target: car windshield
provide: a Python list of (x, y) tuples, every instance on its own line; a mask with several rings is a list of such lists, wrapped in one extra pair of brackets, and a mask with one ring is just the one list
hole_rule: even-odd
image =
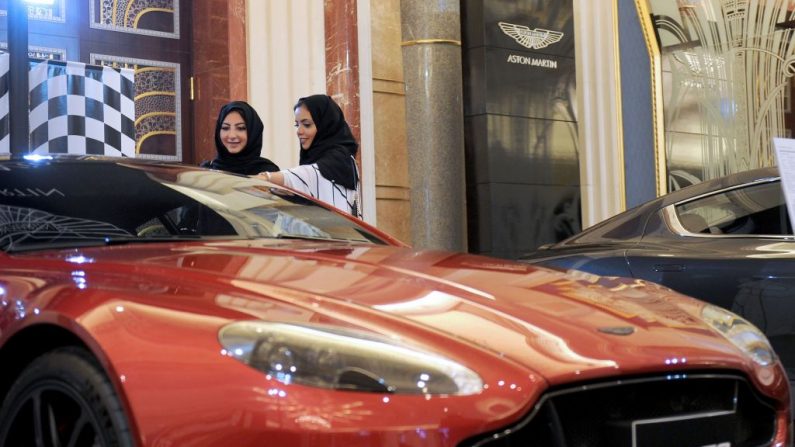
[(334, 240), (386, 244), (381, 238), (362, 226), (301, 196), (254, 178), (172, 164), (78, 160), (33, 162), (4, 160), (0, 166), (0, 248), (8, 252), (80, 246), (169, 240), (287, 238)]

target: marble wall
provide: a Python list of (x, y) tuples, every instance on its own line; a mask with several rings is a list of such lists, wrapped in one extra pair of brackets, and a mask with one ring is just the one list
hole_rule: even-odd
[(403, 62), (401, 53), (400, 0), (371, 0), (371, 31), (373, 124), (375, 145), (375, 185), (378, 227), (405, 242), (412, 243), (410, 223), (411, 219), (407, 157), (405, 106), (405, 84), (403, 74)]
[(513, 259), (543, 244), (558, 241), (579, 231), (581, 227), (580, 208), (580, 185), (572, 2), (525, 0), (464, 0), (462, 5), (464, 101), (469, 251)]

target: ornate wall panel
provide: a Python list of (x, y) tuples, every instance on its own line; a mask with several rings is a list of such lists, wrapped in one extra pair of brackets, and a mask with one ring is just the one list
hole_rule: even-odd
[(179, 0), (89, 0), (90, 14), (91, 19), (90, 24), (92, 28), (111, 30), (131, 33), (164, 37), (179, 38), (180, 33), (179, 26)]
[(182, 119), (181, 104), (180, 67), (177, 63), (119, 57), (107, 55), (91, 54), (91, 63), (116, 67), (131, 68), (135, 70), (135, 105), (136, 155), (141, 157), (177, 161), (182, 159), (182, 134), (181, 123)]
[(791, 0), (649, 0), (662, 55), (666, 150), (669, 191), (689, 184), (735, 172), (776, 164), (771, 138), (792, 135), (787, 123), (788, 105), (795, 66), (795, 47), (793, 31), (795, 15), (795, 3)]

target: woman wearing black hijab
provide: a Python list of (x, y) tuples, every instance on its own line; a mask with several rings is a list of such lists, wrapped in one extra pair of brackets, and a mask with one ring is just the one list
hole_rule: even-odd
[(262, 144), (264, 125), (254, 108), (244, 101), (233, 101), (223, 106), (220, 110), (215, 129), (215, 142), (217, 157), (213, 160), (201, 162), (201, 166), (245, 175), (254, 175), (263, 172), (275, 172), (279, 170), (278, 166), (268, 159), (260, 156)]
[(313, 95), (308, 97), (300, 98), (294, 107), (296, 132), (300, 143), (300, 166), (264, 175), (271, 182), (289, 187), (312, 196), (354, 216), (361, 217), (359, 193), (359, 177), (355, 159), (358, 146), (338, 104), (329, 95)]

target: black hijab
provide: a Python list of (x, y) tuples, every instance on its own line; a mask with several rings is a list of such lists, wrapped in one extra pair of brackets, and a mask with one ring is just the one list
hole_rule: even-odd
[(358, 146), (339, 106), (330, 96), (321, 94), (302, 98), (295, 105), (294, 110), (303, 105), (309, 112), (317, 128), (317, 132), (309, 148), (300, 150), (300, 165), (317, 163), (320, 173), (327, 179), (344, 186), (349, 189), (356, 189), (358, 178), (353, 157), (357, 152)]
[[(211, 161), (202, 163), (203, 166), (235, 173), (247, 175), (253, 175), (263, 172), (275, 172), (279, 170), (278, 166), (268, 159), (260, 156), (262, 145), (264, 125), (254, 108), (244, 101), (233, 101), (223, 106), (219, 113), (215, 130), (215, 142), (217, 157)], [(224, 120), (231, 111), (238, 111), (245, 122), (247, 131), (247, 140), (246, 145), (239, 153), (233, 154), (227, 150), (220, 138), (220, 131)]]

